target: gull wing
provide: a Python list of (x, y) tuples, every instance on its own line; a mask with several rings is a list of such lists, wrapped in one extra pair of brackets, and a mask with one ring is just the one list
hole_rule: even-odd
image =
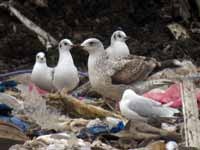
[(151, 99), (140, 96), (134, 96), (133, 98), (132, 96), (130, 100), (129, 98), (129, 103), (128, 107), (133, 111), (137, 112), (140, 115), (144, 117), (151, 117), (155, 116), (155, 113), (156, 115), (158, 110), (159, 112), (161, 107), (162, 107), (161, 103), (155, 101)]
[(155, 59), (143, 57), (141, 56), (131, 55), (127, 57), (117, 61), (120, 65), (121, 61), (123, 64), (123, 66), (117, 70), (116, 71), (112, 76), (112, 83), (117, 84), (130, 84), (136, 81), (142, 80), (146, 79), (149, 75), (154, 70), (157, 65), (157, 61)]

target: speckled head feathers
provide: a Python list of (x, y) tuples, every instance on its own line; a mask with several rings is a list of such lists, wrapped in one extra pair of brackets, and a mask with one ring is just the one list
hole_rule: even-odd
[(101, 41), (95, 38), (88, 38), (90, 39), (86, 39), (83, 43), (82, 42), (80, 46), (85, 50), (89, 52), (90, 53), (97, 51), (104, 50), (104, 47)]

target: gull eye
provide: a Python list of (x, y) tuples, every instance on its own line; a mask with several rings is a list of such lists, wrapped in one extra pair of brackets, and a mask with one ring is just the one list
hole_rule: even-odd
[(120, 39), (122, 37), (119, 33), (118, 36)]
[(35, 57), (38, 59), (41, 57), (37, 56)]
[(67, 42), (64, 42), (64, 45), (67, 46), (68, 45)]
[(95, 42), (91, 41), (92, 42), (89, 42), (90, 47), (91, 46), (95, 45)]

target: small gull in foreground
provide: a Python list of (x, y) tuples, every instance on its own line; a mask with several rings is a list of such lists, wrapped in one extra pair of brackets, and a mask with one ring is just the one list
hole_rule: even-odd
[(163, 117), (174, 117), (174, 114), (179, 113), (179, 111), (180, 110), (161, 105), (161, 103), (160, 103), (148, 98), (146, 98), (137, 94), (132, 90), (130, 89), (128, 89), (124, 91), (122, 98), (120, 102), (120, 110), (123, 116), (124, 116), (128, 119), (133, 120), (138, 120), (147, 121), (148, 118)]
[(48, 91), (52, 91), (55, 90), (55, 89), (52, 83), (53, 79), (54, 69), (47, 66), (45, 54), (43, 52), (39, 52), (36, 56), (36, 61), (33, 68), (31, 76), (31, 79), (34, 84), (40, 88)]

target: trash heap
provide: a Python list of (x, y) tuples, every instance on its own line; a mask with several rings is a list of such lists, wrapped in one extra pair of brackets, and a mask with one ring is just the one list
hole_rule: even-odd
[[(36, 149), (41, 150), (45, 149), (52, 150), (56, 149), (59, 150), (71, 149), (90, 150), (97, 149), (106, 150), (110, 149), (113, 150), (130, 149), (128, 150), (147, 149), (162, 150), (167, 149), (172, 150), (178, 148), (184, 147), (184, 141), (182, 137), (183, 122), (183, 118), (181, 114), (173, 118), (168, 119), (164, 118), (153, 118), (146, 123), (127, 120), (120, 112), (118, 106), (114, 105), (100, 96), (91, 89), (85, 77), (81, 77), (82, 84), (69, 95), (63, 95), (59, 93), (49, 93), (40, 89), (30, 82), (30, 73), (23, 73), (23, 74), (12, 76), (1, 81), (0, 86), (1, 91), (0, 96), (0, 137), (2, 141), (7, 140), (6, 144), (2, 144), (2, 146), (10, 150), (27, 149)], [(144, 94), (144, 96), (176, 108), (181, 108), (181, 101), (179, 84), (176, 84), (165, 87), (159, 89), (155, 89)], [(175, 105), (177, 100), (179, 100), (179, 105)], [(198, 98), (198, 87), (197, 90), (197, 100)], [(166, 101), (162, 100), (167, 96)]]

